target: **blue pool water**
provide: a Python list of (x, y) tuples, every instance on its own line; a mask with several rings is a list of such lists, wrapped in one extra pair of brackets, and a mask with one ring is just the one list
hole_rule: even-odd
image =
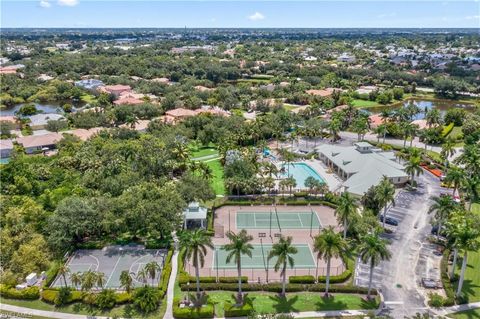
[[(284, 177), (288, 177), (288, 174), (295, 179), (297, 184), (296, 188), (306, 188), (304, 183), (307, 177), (311, 176), (323, 183), (325, 183), (324, 179), (313, 169), (309, 165), (305, 163), (291, 163), (287, 165), (282, 165), (282, 169), (286, 170), (280, 174)], [(287, 169), (290, 165), (289, 170)]]

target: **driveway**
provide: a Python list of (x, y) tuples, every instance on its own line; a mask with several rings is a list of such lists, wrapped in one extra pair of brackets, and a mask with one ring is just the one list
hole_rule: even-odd
[[(391, 227), (393, 233), (384, 235), (391, 243), (389, 248), (392, 253), (392, 257), (390, 261), (382, 263), (374, 269), (373, 285), (383, 292), (385, 300), (385, 308), (383, 313), (396, 318), (413, 315), (418, 312), (426, 312), (425, 299), (426, 293), (419, 283), (422, 277), (428, 276), (435, 279), (440, 273), (438, 267), (440, 257), (434, 254), (436, 248), (427, 242), (427, 237), (430, 233), (431, 229), (429, 221), (431, 217), (427, 212), (431, 202), (430, 197), (439, 195), (441, 191), (438, 179), (426, 171), (422, 176), (416, 178), (419, 185), (418, 190), (410, 192), (402, 190), (397, 194), (395, 207), (390, 208), (387, 215), (398, 220), (400, 225)], [(356, 267), (355, 278), (356, 284), (363, 286), (368, 286), (369, 267), (359, 262)]]

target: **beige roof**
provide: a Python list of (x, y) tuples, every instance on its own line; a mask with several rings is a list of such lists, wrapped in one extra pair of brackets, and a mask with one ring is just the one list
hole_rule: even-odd
[(324, 89), (320, 89), (322, 90), (315, 89), (311, 89), (306, 91), (306, 93), (312, 95), (316, 96), (327, 97), (331, 95), (332, 95), (335, 90), (332, 88), (328, 88)]
[(0, 116), (0, 121), (2, 121), (16, 123), (16, 118), (13, 116)]
[(40, 135), (34, 135), (22, 137), (16, 139), (16, 142), (26, 148), (34, 147), (38, 147), (50, 145), (53, 145), (60, 141), (63, 137), (61, 134), (57, 133), (48, 133), (50, 134)]
[(122, 96), (121, 98), (113, 102), (116, 105), (135, 105), (144, 103), (144, 101), (140, 99), (134, 97), (126, 96)]
[(195, 116), (197, 113), (195, 111), (183, 108), (176, 108), (178, 109), (173, 109), (166, 112), (165, 114), (170, 116), (177, 117), (182, 117)]
[(427, 122), (425, 119), (418, 119), (420, 120), (415, 120), (411, 122), (411, 124), (418, 125), (419, 129), (424, 129), (428, 127)]
[(209, 88), (204, 86), (198, 85), (199, 86), (195, 86), (194, 88), (199, 91), (203, 92), (207, 92), (215, 90), (213, 88)]
[(13, 149), (13, 144), (12, 140), (8, 139), (1, 139), (0, 142), (0, 149)]
[(133, 129), (137, 131), (145, 131), (148, 127), (148, 126), (151, 121), (149, 120), (138, 120), (136, 124), (135, 124), (133, 128), (129, 125), (128, 124), (124, 124), (120, 125), (120, 127), (125, 128)]
[(100, 131), (104, 129), (105, 128), (98, 127), (94, 127), (96, 128), (86, 129), (77, 129), (69, 131), (63, 132), (66, 133), (71, 134), (77, 137), (83, 141), (85, 141), (92, 137), (92, 136), (96, 134)]

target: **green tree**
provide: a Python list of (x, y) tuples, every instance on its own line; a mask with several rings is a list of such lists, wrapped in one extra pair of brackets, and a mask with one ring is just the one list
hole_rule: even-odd
[(358, 205), (357, 200), (347, 192), (343, 192), (339, 198), (339, 202), (335, 211), (335, 215), (339, 224), (343, 224), (343, 238), (346, 239), (347, 232), (349, 225), (350, 221), (357, 215)]
[(242, 290), (241, 288), (242, 284), (241, 271), (242, 267), (241, 258), (243, 254), (252, 258), (253, 245), (250, 243), (253, 239), (252, 235), (248, 235), (246, 230), (242, 229), (238, 234), (230, 231), (226, 234), (230, 242), (226, 244), (221, 248), (228, 252), (226, 259), (226, 262), (229, 264), (232, 259), (237, 264), (238, 280), (238, 302), (242, 303), (243, 299)]
[(276, 258), (274, 269), (277, 273), (281, 267), (282, 284), (282, 290), (281, 295), (285, 296), (286, 283), (286, 279), (287, 265), (293, 268), (295, 263), (293, 256), (298, 253), (297, 248), (292, 245), (292, 237), (288, 236), (286, 238), (282, 236), (277, 243), (274, 243), (270, 252), (269, 251), (268, 260)]
[(142, 312), (147, 313), (153, 312), (156, 308), (157, 309), (161, 300), (161, 297), (158, 291), (154, 288), (145, 286), (136, 290), (134, 296), (133, 301), (134, 299), (134, 305), (142, 311)]
[(423, 174), (423, 171), (420, 165), (421, 161), (420, 157), (412, 156), (411, 155), (405, 166), (404, 171), (411, 176), (410, 180), (412, 185), (414, 184), (414, 177), (415, 175), (420, 176), (418, 175)]
[(74, 285), (78, 290), (78, 286), (82, 283), (82, 273), (78, 272), (74, 272), (76, 273), (70, 273), (70, 280), (73, 286)]
[(160, 265), (156, 262), (154, 261), (150, 261), (152, 262), (147, 263), (144, 268), (148, 275), (152, 281), (152, 286), (154, 286), (154, 281), (158, 273), (159, 274), (161, 270), (161, 269)]
[(376, 197), (379, 203), (384, 207), (383, 217), (383, 221), (382, 225), (384, 229), (385, 227), (385, 223), (387, 216), (387, 210), (389, 203), (391, 203), (395, 206), (395, 188), (394, 186), (386, 176), (384, 176), (382, 180), (378, 186), (376, 188)]
[(435, 218), (438, 224), (438, 228), (437, 235), (439, 238), (442, 227), (444, 223), (448, 219), (450, 215), (457, 207), (457, 206), (452, 197), (448, 196), (441, 196), (432, 198), (433, 202), (428, 211), (428, 213), (435, 212)]
[(348, 246), (347, 242), (342, 238), (341, 234), (335, 232), (333, 226), (329, 226), (329, 227), (325, 229), (318, 235), (314, 239), (314, 250), (317, 254), (317, 259), (322, 259), (327, 262), (326, 285), (325, 296), (329, 295), (330, 278), (331, 258), (340, 258), (344, 256), (347, 252)]
[(127, 293), (129, 293), (132, 291), (133, 287), (133, 279), (130, 273), (129, 272), (124, 270), (124, 271), (121, 272), (120, 277), (120, 287), (124, 288)]
[(367, 264), (368, 263), (370, 267), (369, 282), (368, 289), (367, 298), (370, 299), (372, 286), (373, 273), (374, 267), (378, 265), (381, 262), (379, 261), (388, 260), (392, 257), (387, 247), (388, 242), (384, 239), (381, 238), (377, 232), (372, 232), (374, 233), (369, 233), (362, 237), (358, 250), (359, 255), (363, 263)]
[(69, 273), (70, 273), (70, 269), (69, 268), (66, 264), (62, 264), (58, 269), (57, 274), (59, 276), (61, 276), (64, 282), (65, 289), (66, 288), (68, 288), (67, 280), (66, 278)]
[(453, 185), (453, 194), (451, 195), (455, 196), (456, 193), (460, 186), (463, 182), (466, 176), (464, 170), (458, 167), (454, 166), (451, 166), (447, 171), (444, 181), (449, 184)]
[(190, 260), (191, 258), (194, 268), (195, 266), (196, 283), (197, 297), (200, 297), (200, 267), (204, 267), (205, 257), (207, 253), (207, 248), (214, 249), (211, 238), (204, 229), (197, 229), (192, 231), (186, 231), (181, 234), (180, 241), (180, 245), (185, 249), (185, 253), (186, 259)]

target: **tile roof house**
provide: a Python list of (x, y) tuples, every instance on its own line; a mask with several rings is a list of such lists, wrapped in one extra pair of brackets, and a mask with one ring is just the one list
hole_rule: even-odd
[(117, 99), (122, 93), (126, 92), (130, 92), (132, 90), (130, 86), (128, 85), (108, 85), (106, 86), (102, 86), (98, 87), (98, 90), (101, 92), (114, 95)]
[(114, 101), (113, 103), (116, 105), (136, 105), (145, 103), (145, 101), (134, 97), (128, 96), (121, 96), (119, 99)]
[(325, 144), (317, 147), (317, 151), (322, 161), (333, 170), (334, 170), (339, 177), (344, 180), (342, 184), (345, 191), (357, 196), (362, 196), (370, 187), (378, 184), (382, 180), (383, 176), (387, 176), (392, 183), (396, 185), (400, 185), (405, 184), (408, 180), (408, 176), (405, 172), (403, 166), (395, 161), (395, 156), (393, 152), (385, 152), (379, 149), (375, 148), (370, 144), (366, 142), (359, 142), (351, 146), (344, 146)]
[(7, 122), (13, 124), (15, 128), (19, 128), (20, 126), (19, 122), (18, 122), (16, 117), (12, 116), (0, 116), (0, 122)]
[(63, 134), (70, 134), (79, 138), (80, 140), (85, 141), (89, 139), (95, 135), (99, 132), (105, 129), (106, 128), (97, 127), (93, 127), (95, 128), (85, 129), (77, 129), (63, 132)]
[(62, 135), (58, 133), (50, 133), (43, 135), (34, 135), (22, 137), (16, 139), (16, 143), (17, 143), (24, 147), (26, 153), (28, 154), (39, 153), (37, 152), (53, 149), (56, 147), (57, 143), (63, 139)]
[(310, 95), (325, 97), (328, 97), (332, 95), (336, 90), (340, 91), (340, 89), (328, 88), (324, 89), (314, 89), (306, 90), (306, 93)]
[(12, 140), (8, 139), (0, 139), (0, 158), (9, 158), (14, 148)]
[(164, 122), (168, 123), (175, 124), (184, 119), (190, 117), (197, 115), (197, 112), (188, 109), (182, 108), (176, 108), (178, 109), (174, 109), (167, 111), (166, 111), (165, 115), (160, 118), (162, 118)]
[(369, 118), (370, 128), (374, 129), (383, 124), (383, 118), (378, 114), (372, 114), (374, 115), (370, 115)]

